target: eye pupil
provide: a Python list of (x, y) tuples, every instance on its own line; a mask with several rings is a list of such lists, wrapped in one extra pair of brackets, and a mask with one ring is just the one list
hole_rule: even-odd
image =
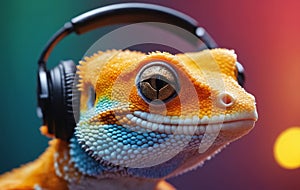
[(151, 102), (157, 100), (161, 100), (162, 102), (166, 102), (168, 101), (177, 95), (177, 91), (179, 90), (178, 78), (176, 73), (173, 68), (170, 67), (170, 66), (163, 62), (152, 62), (142, 68), (137, 78), (137, 86), (140, 94), (142, 98), (148, 102)]
[(169, 84), (160, 78), (162, 78), (162, 77), (158, 75), (156, 76), (151, 78), (144, 81), (142, 82), (148, 82), (151, 86), (152, 87), (156, 90), (158, 90), (158, 91), (165, 86)]
[(167, 87), (171, 85), (163, 80), (159, 79), (163, 77), (159, 76), (155, 76), (155, 77), (142, 81), (142, 87), (141, 89), (143, 93), (147, 98), (152, 99), (158, 99), (162, 100), (166, 98), (172, 94), (173, 93), (175, 93), (175, 89), (173, 87), (169, 88)]

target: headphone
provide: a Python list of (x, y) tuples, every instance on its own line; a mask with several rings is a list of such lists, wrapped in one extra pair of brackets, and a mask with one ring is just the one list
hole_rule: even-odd
[[(107, 6), (92, 10), (74, 18), (69, 22), (65, 23), (63, 27), (55, 33), (46, 45), (40, 56), (38, 63), (38, 84), (37, 88), (38, 102), (38, 110), (43, 119), (43, 125), (48, 126), (48, 133), (52, 134), (57, 138), (67, 141), (72, 137), (76, 124), (74, 114), (78, 114), (75, 109), (79, 107), (79, 97), (78, 93), (74, 93), (73, 88), (75, 80), (76, 66), (73, 60), (61, 61), (59, 65), (48, 71), (46, 65), (49, 56), (53, 49), (60, 41), (71, 33), (82, 34), (101, 27), (118, 24), (126, 24), (144, 22), (160, 22), (175, 25), (184, 29), (190, 32), (199, 38), (209, 49), (218, 47), (217, 45), (207, 32), (201, 27), (199, 27), (197, 22), (189, 16), (175, 10), (165, 7), (157, 5), (141, 3), (122, 3)], [(244, 81), (244, 70), (241, 64), (237, 62), (236, 65), (238, 71), (237, 76), (239, 84), (243, 87)]]

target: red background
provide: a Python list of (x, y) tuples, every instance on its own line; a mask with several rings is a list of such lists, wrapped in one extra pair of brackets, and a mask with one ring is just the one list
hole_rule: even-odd
[(275, 161), (273, 155), (273, 146), (276, 138), (282, 131), (291, 126), (300, 125), (300, 119), (299, 115), (300, 109), (300, 37), (300, 1), (269, 1), (241, 1), (237, 0), (223, 1), (208, 1), (178, 2), (172, 6), (196, 18), (212, 35), (221, 47), (235, 48), (239, 60), (245, 66), (247, 78), (246, 89), (255, 95), (259, 114), (259, 120), (251, 133), (240, 140), (232, 144), (213, 159), (197, 170), (172, 180), (177, 184), (186, 183), (195, 189), (300, 189), (300, 169), (292, 170), (282, 169)]

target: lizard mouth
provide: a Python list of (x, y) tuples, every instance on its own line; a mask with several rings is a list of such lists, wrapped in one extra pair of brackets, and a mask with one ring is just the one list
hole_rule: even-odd
[(235, 114), (231, 114), (219, 116), (207, 117), (200, 118), (197, 116), (192, 117), (180, 118), (177, 116), (165, 116), (138, 111), (134, 111), (133, 113), (126, 115), (126, 119), (130, 120), (131, 125), (123, 125), (127, 128), (134, 131), (143, 131), (143, 130), (161, 133), (168, 134), (196, 135), (202, 135), (205, 133), (217, 133), (221, 131), (235, 133), (233, 132), (238, 132), (249, 131), (253, 126), (258, 117), (256, 111), (251, 112), (247, 112)]
[[(103, 123), (96, 118), (88, 122), (79, 122), (75, 130), (75, 135), (82, 149), (97, 162), (104, 166), (118, 166), (141, 169), (138, 171), (147, 171), (152, 168), (155, 175), (160, 168), (160, 165), (166, 163), (178, 163), (190, 158), (188, 155), (193, 154), (202, 147), (207, 148), (211, 147), (213, 151), (217, 147), (221, 147), (247, 133), (252, 129), (257, 118), (257, 111), (241, 113), (234, 115), (229, 115), (199, 118), (198, 116), (191, 117), (165, 116), (137, 111), (120, 114), (118, 119), (112, 116), (113, 112), (107, 113), (105, 121), (110, 119), (111, 123)], [(162, 171), (161, 176), (167, 175), (178, 166), (175, 164), (170, 164), (170, 169)], [(181, 161), (176, 158), (183, 156)], [(203, 156), (207, 155), (204, 152)]]

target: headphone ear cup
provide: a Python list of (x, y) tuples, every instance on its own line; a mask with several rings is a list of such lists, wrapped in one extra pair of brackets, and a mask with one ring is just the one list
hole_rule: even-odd
[(75, 121), (75, 117), (73, 113), (73, 88), (76, 70), (76, 66), (73, 61), (69, 60), (67, 61), (63, 61), (57, 66), (50, 71), (50, 91), (49, 89), (50, 100), (48, 105), (49, 107), (49, 111), (46, 116), (47, 120), (48, 132), (54, 134), (57, 138), (68, 141), (72, 136), (76, 125)]
[(241, 85), (243, 88), (245, 81), (245, 79), (244, 68), (241, 63), (237, 62), (236, 61), (237, 75), (237, 80), (240, 86)]

